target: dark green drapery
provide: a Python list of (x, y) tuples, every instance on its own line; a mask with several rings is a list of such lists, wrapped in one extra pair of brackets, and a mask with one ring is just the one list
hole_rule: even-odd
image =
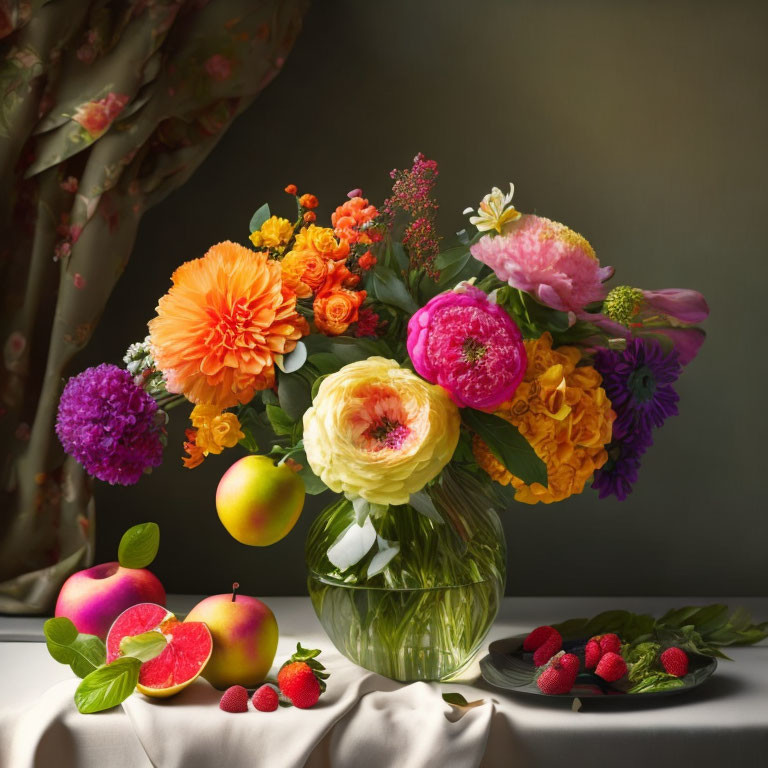
[(65, 576), (91, 562), (93, 538), (93, 507), (89, 480), (78, 465), (64, 456), (53, 431), (58, 397), (74, 357), (86, 345), (115, 284), (128, 263), (142, 212), (188, 179), (234, 119), (277, 74), (296, 37), (308, 0), (149, 0), (0, 2), (0, 275), (2, 364), (0, 368), (0, 612), (40, 612), (48, 610)]

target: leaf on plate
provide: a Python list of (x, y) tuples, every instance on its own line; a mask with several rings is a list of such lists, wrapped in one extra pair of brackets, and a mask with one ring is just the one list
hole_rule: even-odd
[(121, 639), (119, 647), (122, 655), (135, 658), (143, 662), (148, 661), (160, 655), (166, 647), (167, 641), (164, 635), (158, 631), (150, 631), (134, 636), (126, 636)]

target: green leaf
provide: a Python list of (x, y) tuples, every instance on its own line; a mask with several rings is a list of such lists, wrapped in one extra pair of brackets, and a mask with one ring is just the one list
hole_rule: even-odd
[(144, 568), (151, 564), (158, 552), (160, 539), (160, 533), (159, 526), (153, 522), (149, 522), (131, 527), (123, 536), (120, 542), (118, 550), (118, 559), (121, 566), (128, 568), (139, 569)]
[(308, 383), (299, 373), (279, 376), (278, 385), (278, 394), (280, 405), (292, 423), (299, 421), (311, 404), (310, 387)]
[(399, 542), (386, 540), (377, 535), (377, 551), (368, 565), (367, 570), (367, 578), (371, 578), (377, 575), (383, 571), (400, 550)]
[(416, 312), (419, 308), (411, 295), (402, 279), (391, 269), (377, 266), (372, 275), (371, 287), (373, 295), (381, 302), (398, 308), (410, 315)]
[(313, 365), (321, 376), (336, 372), (343, 366), (336, 356), (329, 352), (320, 352), (312, 355), (308, 358), (308, 362)]
[(106, 649), (102, 640), (96, 636), (87, 634), (79, 634), (74, 624), (68, 618), (60, 617), (47, 620), (43, 627), (47, 647), (50, 654), (57, 662), (69, 665), (76, 676), (83, 678), (100, 666), (104, 664), (106, 659)]
[(364, 558), (372, 548), (376, 540), (376, 532), (371, 521), (370, 517), (366, 517), (362, 525), (353, 522), (342, 532), (328, 549), (327, 556), (329, 562), (341, 571), (344, 571)]
[(325, 374), (318, 377), (314, 382), (311, 389), (311, 399), (313, 402), (318, 393), (320, 386), (322, 382), (329, 374)]
[(457, 706), (467, 706), (468, 703), (465, 697), (461, 694), (457, 692), (450, 692), (448, 693), (443, 693), (442, 696), (443, 700), (452, 705)]
[(536, 454), (533, 448), (521, 434), (516, 427), (500, 417), (465, 407), (462, 411), (462, 417), (467, 426), (483, 440), (494, 455), (505, 467), (508, 471), (528, 484), (537, 482), (546, 487), (548, 482), (546, 465)]
[(260, 229), (263, 224), (271, 215), (269, 205), (265, 203), (253, 214), (249, 224), (249, 231), (252, 233)]
[(285, 373), (292, 373), (298, 371), (304, 364), (307, 360), (307, 349), (303, 342), (299, 341), (291, 352), (286, 355), (275, 355), (275, 361), (279, 369)]
[(258, 414), (253, 407), (243, 406), (238, 410), (238, 417), (244, 437), (238, 442), (241, 446), (251, 453), (258, 453), (259, 446), (255, 436), (257, 432), (258, 424)]
[(126, 636), (121, 639), (119, 647), (122, 655), (138, 659), (142, 662), (148, 661), (160, 655), (167, 645), (167, 641), (164, 635), (158, 631), (150, 631), (134, 636)]
[(108, 709), (118, 705), (132, 694), (136, 687), (142, 662), (136, 658), (126, 656), (117, 659), (111, 663), (100, 667), (89, 674), (82, 680), (75, 693), (74, 699), (78, 710), (82, 713), (92, 713)]
[(444, 520), (436, 508), (432, 500), (424, 489), (410, 495), (408, 504), (412, 507), (419, 513), (431, 520), (439, 524), (443, 524)]
[(280, 406), (268, 404), (266, 407), (266, 412), (271, 426), (276, 435), (291, 435), (293, 431), (294, 423)]

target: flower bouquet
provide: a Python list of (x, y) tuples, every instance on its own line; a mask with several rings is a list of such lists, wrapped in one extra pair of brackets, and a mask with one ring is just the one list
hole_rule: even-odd
[(284, 536), (296, 521), (306, 494), (332, 490), (338, 497), (312, 524), (306, 547), (310, 594), (317, 614), (335, 645), (354, 662), (399, 680), (443, 679), (461, 670), (477, 650), (496, 616), (505, 581), (505, 544), (497, 512), (513, 501), (529, 504), (558, 502), (591, 486), (603, 497), (629, 495), (654, 432), (677, 410), (676, 379), (701, 346), (708, 305), (697, 291), (608, 287), (614, 269), (601, 265), (587, 239), (560, 223), (515, 210), (510, 193), (493, 188), (448, 248), (437, 236), (436, 163), (418, 154), (410, 170), (392, 171), (392, 194), (375, 206), (357, 189), (330, 215), (330, 228), (317, 225), (317, 198), (290, 185), (285, 190), (297, 207), (294, 217), (284, 218), (262, 205), (251, 218), (249, 246), (225, 241), (174, 271), (171, 289), (160, 300), (146, 339), (127, 350), (124, 369), (104, 364), (71, 379), (62, 393), (57, 429), (62, 444), (93, 476), (111, 483), (132, 483), (161, 462), (168, 410), (181, 403), (193, 403), (183, 461), (188, 468), (239, 444), (253, 455), (237, 462), (222, 479), (217, 496), (218, 516), (240, 542), (266, 546)]

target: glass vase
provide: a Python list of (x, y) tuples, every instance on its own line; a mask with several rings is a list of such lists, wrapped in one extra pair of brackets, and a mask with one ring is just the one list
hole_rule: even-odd
[(309, 593), (318, 618), (337, 649), (356, 664), (398, 681), (443, 680), (457, 675), (470, 663), (497, 615), (505, 584), (506, 545), (500, 521), (484, 485), (470, 474), (449, 468), (427, 491), (438, 513), (433, 520), (408, 505), (394, 506), (373, 520), (379, 538), (399, 543), (400, 550), (381, 572), (369, 578), (366, 573), (373, 554), (341, 572), (327, 560), (327, 550), (356, 517), (352, 503), (344, 497), (327, 507), (311, 526), (306, 545)]

